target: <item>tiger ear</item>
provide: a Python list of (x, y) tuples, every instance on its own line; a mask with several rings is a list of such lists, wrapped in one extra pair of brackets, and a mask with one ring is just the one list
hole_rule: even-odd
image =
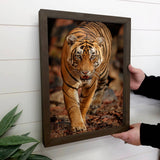
[(71, 34), (69, 35), (68, 35), (66, 39), (69, 45), (73, 45), (77, 39), (77, 37), (75, 35)]
[(105, 40), (103, 37), (97, 37), (96, 40), (98, 42), (99, 46), (102, 46), (104, 44)]

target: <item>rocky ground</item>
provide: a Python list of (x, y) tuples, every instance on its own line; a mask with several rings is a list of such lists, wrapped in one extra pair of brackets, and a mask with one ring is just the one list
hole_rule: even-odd
[[(86, 123), (87, 121), (86, 127), (87, 125), (87, 131), (90, 132), (108, 127), (116, 126), (120, 126), (122, 124), (123, 118), (123, 91), (120, 92), (115, 94), (112, 89), (109, 89), (105, 92), (102, 104), (98, 109), (92, 110), (90, 109), (87, 114)], [(51, 136), (52, 138), (61, 137), (69, 135), (76, 134), (80, 133), (81, 132), (75, 133), (74, 134), (71, 130), (70, 122), (68, 116), (64, 103), (62, 90), (54, 92), (50, 96), (50, 111), (51, 131)]]

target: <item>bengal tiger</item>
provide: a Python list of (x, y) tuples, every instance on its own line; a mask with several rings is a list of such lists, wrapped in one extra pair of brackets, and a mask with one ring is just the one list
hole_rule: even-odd
[[(109, 67), (109, 62), (111, 55), (111, 48), (112, 36), (110, 31), (105, 24), (98, 22), (82, 22), (81, 24), (69, 32), (65, 39), (62, 51), (61, 64), (61, 68), (63, 83), (62, 87), (66, 109), (67, 109), (69, 117), (71, 123), (71, 127), (73, 132), (82, 131), (86, 131), (86, 115), (89, 108), (92, 103), (92, 107), (96, 107), (101, 105), (102, 98), (107, 81)], [(79, 99), (78, 90), (81, 87), (81, 95)]]

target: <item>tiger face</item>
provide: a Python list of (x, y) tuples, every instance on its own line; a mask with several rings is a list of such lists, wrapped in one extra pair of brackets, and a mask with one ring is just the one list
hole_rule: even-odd
[(92, 79), (93, 76), (96, 70), (101, 64), (103, 60), (103, 37), (100, 37), (96, 38), (96, 41), (90, 40), (89, 39), (79, 40), (77, 42), (77, 38), (73, 35), (69, 35), (67, 38), (67, 41), (69, 45), (69, 52), (71, 53), (67, 61), (73, 68), (75, 70), (79, 73), (80, 77), (81, 80), (84, 81)]

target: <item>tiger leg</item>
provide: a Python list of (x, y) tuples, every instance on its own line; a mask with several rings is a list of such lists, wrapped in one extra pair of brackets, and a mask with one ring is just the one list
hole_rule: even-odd
[(98, 86), (97, 90), (95, 92), (95, 96), (94, 94), (93, 100), (91, 106), (92, 109), (96, 109), (100, 107), (102, 102), (102, 98), (104, 93), (104, 91), (106, 88), (106, 86)]
[(95, 93), (91, 106), (92, 109), (96, 109), (101, 106), (103, 96), (104, 92), (105, 91), (107, 87), (106, 82), (107, 84), (108, 71), (106, 68), (105, 73), (104, 71), (101, 77), (103, 77), (98, 81), (98, 85), (96, 90)]
[(73, 132), (80, 131), (85, 131), (86, 129), (86, 127), (81, 115), (79, 104), (79, 102), (78, 91), (76, 89), (72, 88), (69, 87), (64, 84), (63, 85), (63, 90), (65, 105), (67, 112), (68, 110), (68, 114), (71, 124), (71, 128)]
[(89, 88), (82, 88), (81, 100), (80, 104), (80, 108), (82, 116), (84, 123), (86, 122), (86, 115), (90, 107), (92, 100), (93, 96), (94, 96), (97, 85), (97, 84), (95, 81), (94, 84)]

